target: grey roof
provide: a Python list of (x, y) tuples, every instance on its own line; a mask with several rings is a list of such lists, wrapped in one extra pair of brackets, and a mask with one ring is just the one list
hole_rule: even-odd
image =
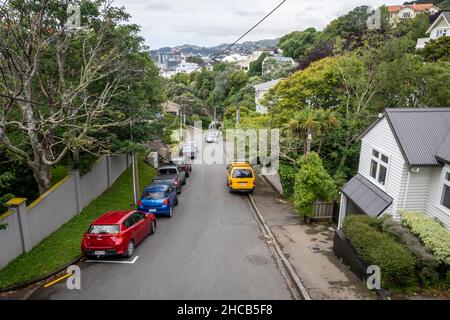
[(442, 12), (442, 14), (449, 24), (450, 22), (450, 11), (448, 12)]
[(342, 192), (363, 212), (368, 215), (373, 217), (377, 217), (387, 209), (393, 200), (391, 197), (360, 174), (359, 173), (351, 179), (342, 189)]
[(450, 163), (450, 127), (447, 134), (441, 143), (436, 153), (436, 158), (440, 161), (448, 163)]
[(267, 82), (261, 83), (254, 86), (255, 90), (268, 89), (272, 88), (273, 87), (279, 83), (282, 79), (275, 79), (277, 80), (272, 80)]
[(448, 137), (450, 126), (450, 108), (424, 108), (422, 109), (397, 108), (393, 109), (386, 109), (385, 115), (397, 141), (405, 159), (411, 167), (430, 166), (441, 166), (439, 160), (449, 160), (448, 151), (450, 148), (450, 138)]

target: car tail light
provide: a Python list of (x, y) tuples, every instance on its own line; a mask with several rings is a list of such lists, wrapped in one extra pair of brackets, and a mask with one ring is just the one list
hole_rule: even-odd
[(138, 200), (137, 204), (138, 206), (142, 206), (142, 200), (140, 200), (142, 199)]
[(167, 198), (163, 201), (163, 205), (168, 205), (169, 201), (169, 199)]
[(176, 179), (174, 179), (174, 185), (177, 186), (178, 186), (178, 180)]

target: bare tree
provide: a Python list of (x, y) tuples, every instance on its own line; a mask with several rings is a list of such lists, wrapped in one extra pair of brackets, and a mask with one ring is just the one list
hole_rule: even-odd
[(96, 23), (96, 28), (87, 25), (85, 29), (74, 31), (67, 28), (64, 19), (59, 18), (66, 7), (59, 1), (44, 0), (38, 1), (24, 0), (4, 3), (0, 9), (0, 95), (0, 101), (2, 108), (0, 114), (0, 141), (8, 151), (23, 159), (32, 169), (41, 194), (51, 186), (51, 167), (61, 161), (68, 152), (73, 152), (76, 158), (80, 150), (102, 150), (101, 146), (92, 135), (111, 126), (123, 125), (127, 120), (108, 116), (107, 107), (110, 100), (124, 91), (119, 72), (124, 65), (122, 60), (123, 54), (112, 40), (107, 37), (115, 22), (111, 19), (109, 3), (106, 3)]

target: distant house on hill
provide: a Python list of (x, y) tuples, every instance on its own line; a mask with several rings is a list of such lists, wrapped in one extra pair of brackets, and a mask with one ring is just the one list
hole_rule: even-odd
[(396, 25), (399, 21), (413, 18), (422, 13), (427, 13), (434, 14), (440, 11), (440, 9), (431, 3), (426, 3), (422, 4), (399, 5), (387, 6), (387, 10), (389, 14), (389, 21), (391, 25)]
[(435, 40), (441, 37), (450, 36), (450, 12), (442, 12), (438, 18), (434, 22), (427, 31), (426, 34), (430, 36), (427, 38), (419, 38), (417, 41), (416, 49), (423, 49), (430, 40)]
[(180, 111), (180, 105), (171, 101), (168, 101), (163, 104), (163, 108), (164, 112), (171, 113), (175, 115), (178, 115)]
[(261, 103), (261, 101), (269, 90), (278, 84), (282, 79), (276, 79), (278, 80), (274, 80), (256, 85), (254, 86), (255, 90), (255, 95), (256, 111), (262, 114), (268, 113), (267, 112), (267, 107), (263, 106)]

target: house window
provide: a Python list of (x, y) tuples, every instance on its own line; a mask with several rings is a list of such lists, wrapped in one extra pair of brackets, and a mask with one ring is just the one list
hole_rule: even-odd
[(403, 14), (403, 18), (410, 18), (411, 17), (411, 13), (410, 12), (406, 12), (404, 13)]
[(443, 184), (443, 190), (442, 194), (441, 205), (442, 205), (447, 208), (450, 209), (450, 170), (445, 173)]
[(441, 38), (439, 37), (447, 36), (447, 33), (448, 29), (440, 29), (436, 30), (436, 38)]
[(372, 156), (370, 170), (370, 176), (380, 184), (384, 186), (386, 184), (387, 172), (388, 165), (389, 161), (389, 157), (380, 152), (376, 150), (372, 150)]

